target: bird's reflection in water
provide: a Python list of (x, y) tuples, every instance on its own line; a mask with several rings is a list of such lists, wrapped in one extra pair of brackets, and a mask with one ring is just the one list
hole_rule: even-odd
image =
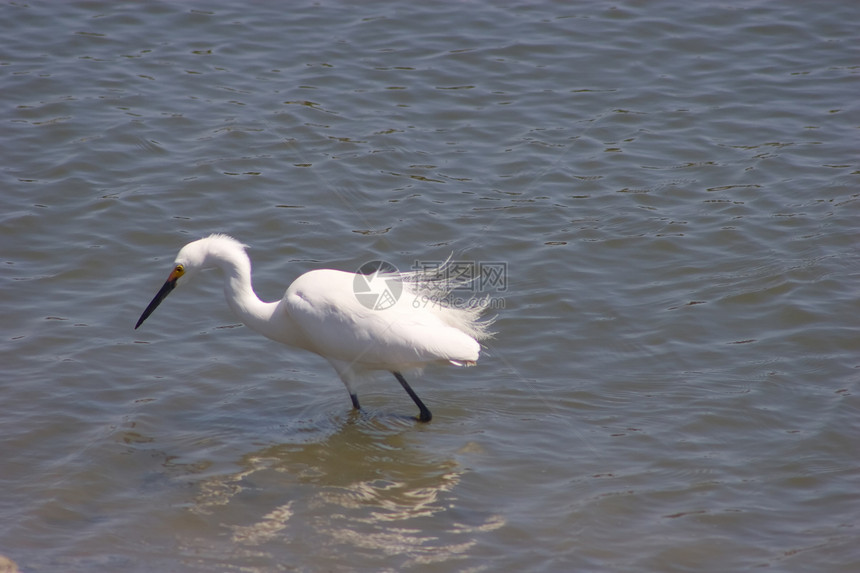
[[(192, 511), (228, 531), (231, 543), (252, 553), (258, 558), (313, 563), (318, 566), (342, 566), (345, 559), (356, 559), (371, 567), (379, 565), (402, 567), (465, 557), (476, 542), (476, 534), (501, 528), (505, 523), (499, 515), (476, 515), (458, 506), (456, 491), (465, 470), (453, 459), (439, 459), (415, 446), (416, 439), (414, 419), (360, 415), (319, 440), (270, 446), (245, 456), (240, 462), (241, 470), (231, 475), (212, 476), (201, 483)], [(319, 436), (324, 425), (310, 425), (295, 432)]]

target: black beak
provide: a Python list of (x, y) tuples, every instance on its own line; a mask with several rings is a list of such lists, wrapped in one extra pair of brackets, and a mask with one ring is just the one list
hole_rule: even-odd
[(137, 329), (154, 311), (159, 305), (176, 286), (178, 277), (174, 277), (172, 273), (171, 276), (163, 285), (141, 315), (134, 328)]

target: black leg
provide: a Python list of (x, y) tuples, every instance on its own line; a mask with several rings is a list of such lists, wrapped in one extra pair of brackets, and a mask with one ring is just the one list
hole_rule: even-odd
[(357, 394), (351, 393), (350, 392), (350, 396), (354, 409), (359, 410), (360, 408), (359, 402), (358, 399)]
[(415, 403), (419, 408), (419, 414), (418, 421), (423, 422), (429, 422), (432, 418), (432, 414), (420, 399), (402, 375), (398, 372), (393, 372), (394, 375), (399, 382)]

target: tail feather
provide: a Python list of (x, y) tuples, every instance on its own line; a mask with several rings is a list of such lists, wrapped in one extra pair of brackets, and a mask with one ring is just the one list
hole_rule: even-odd
[(478, 278), (469, 276), (469, 268), (457, 268), (451, 265), (450, 257), (438, 267), (401, 273), (401, 278), (405, 287), (414, 295), (425, 301), (446, 324), (464, 332), (477, 340), (490, 339), (495, 333), (490, 329), (496, 317), (482, 318), (482, 314), (489, 305), (490, 296), (471, 296), (467, 298), (454, 300), (452, 294), (455, 289), (463, 288), (465, 293), (471, 293), (470, 286)]

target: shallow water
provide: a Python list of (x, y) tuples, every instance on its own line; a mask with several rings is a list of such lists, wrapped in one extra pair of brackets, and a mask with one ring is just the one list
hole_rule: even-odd
[[(857, 452), (860, 330), (858, 222), (858, 8), (847, 2), (826, 8), (801, 2), (690, 3), (665, 0), (651, 3), (440, 3), (422, 6), (321, 2), (284, 8), (273, 3), (11, 3), (0, 7), (1, 134), (0, 251), (3, 309), (0, 439), (0, 550), (24, 571), (737, 571), (763, 567), (783, 571), (856, 571), (860, 565)], [(320, 267), (354, 270), (369, 260), (385, 260), (401, 268), (449, 257), (504, 271), (480, 290), (493, 303), (497, 332), (474, 369), (432, 368), (412, 385), (435, 414), (428, 426), (409, 420), (415, 406), (389, 375), (361, 386), (363, 413), (351, 413), (348, 395), (325, 360), (277, 345), (235, 323), (214, 273), (170, 297), (138, 332), (131, 329), (184, 243), (218, 230), (249, 244), (258, 294), (274, 301), (298, 274)]]

